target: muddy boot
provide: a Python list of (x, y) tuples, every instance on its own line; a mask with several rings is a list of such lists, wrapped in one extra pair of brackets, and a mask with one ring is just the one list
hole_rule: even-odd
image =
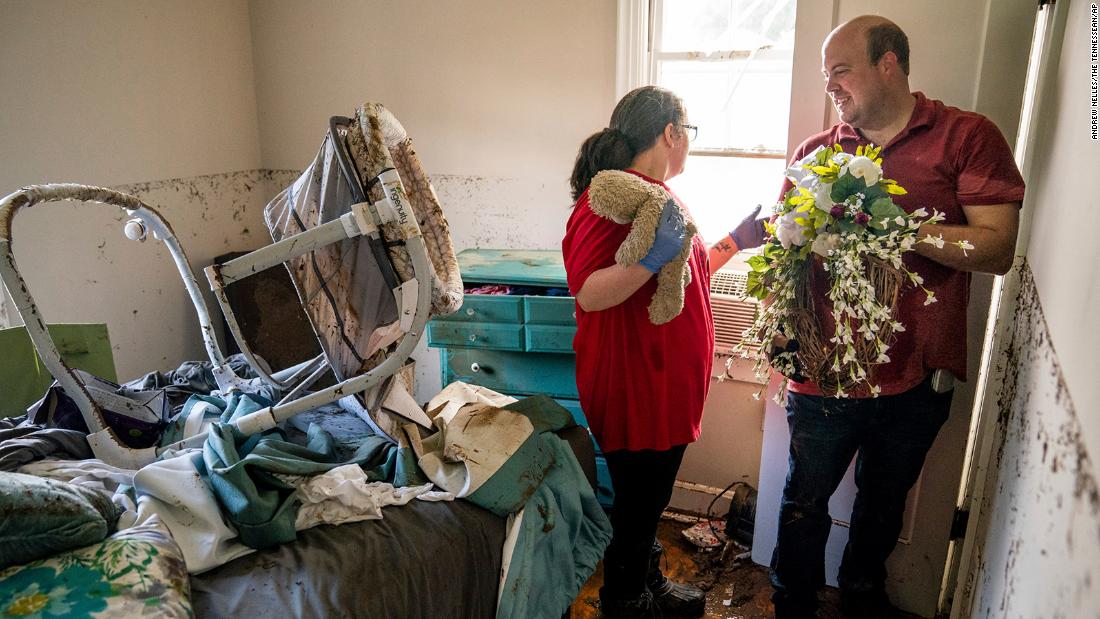
[(852, 619), (899, 619), (908, 616), (891, 603), (884, 590), (875, 590), (856, 592), (842, 590), (840, 608), (845, 617)]
[(600, 594), (600, 617), (611, 619), (652, 619), (656, 618), (653, 597), (647, 590), (640, 597), (629, 599), (622, 599), (609, 596), (601, 587)]
[(701, 589), (689, 584), (675, 582), (664, 576), (660, 569), (660, 560), (663, 553), (663, 547), (655, 540), (650, 555), (649, 570), (647, 576), (647, 587), (652, 594), (654, 603), (664, 617), (699, 617), (704, 614), (706, 601), (705, 594)]

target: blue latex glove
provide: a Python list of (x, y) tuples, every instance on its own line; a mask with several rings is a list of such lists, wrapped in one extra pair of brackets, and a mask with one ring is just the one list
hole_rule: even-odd
[(680, 253), (686, 233), (685, 223), (681, 212), (674, 200), (669, 199), (664, 206), (660, 215), (653, 245), (647, 255), (641, 259), (639, 263), (652, 273), (656, 273)]

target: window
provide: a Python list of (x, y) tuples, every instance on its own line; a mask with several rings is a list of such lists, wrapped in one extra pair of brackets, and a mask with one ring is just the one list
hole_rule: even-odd
[[(645, 48), (640, 50), (620, 50), (627, 63), (638, 62), (642, 67), (625, 66), (621, 56), (618, 70), (629, 77), (619, 80), (620, 89), (651, 83), (670, 88), (684, 99), (690, 124), (698, 125), (698, 137), (693, 143), (685, 173), (668, 183), (692, 211), (704, 239), (710, 244), (720, 239), (757, 204), (762, 204), (766, 214), (779, 194), (784, 171), (791, 92), (796, 0), (620, 0), (620, 40)], [(644, 36), (632, 36), (622, 28), (645, 28)]]

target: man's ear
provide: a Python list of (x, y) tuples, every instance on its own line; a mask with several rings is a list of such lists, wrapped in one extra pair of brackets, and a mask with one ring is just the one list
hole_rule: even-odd
[(886, 51), (879, 61), (879, 68), (885, 73), (892, 74), (900, 70), (900, 68), (896, 54), (892, 51)]

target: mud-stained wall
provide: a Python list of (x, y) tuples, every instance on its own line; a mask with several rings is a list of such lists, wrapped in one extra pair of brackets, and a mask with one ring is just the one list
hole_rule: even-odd
[[(183, 360), (206, 359), (195, 313), (168, 250), (150, 236), (143, 244), (127, 239), (121, 231), (127, 215), (117, 207), (86, 203), (52, 203), (35, 207), (17, 215), (13, 227), (13, 248), (20, 271), (47, 322), (106, 322), (120, 379), (126, 380), (153, 370), (173, 368)], [(202, 290), (209, 290), (202, 268), (212, 263), (215, 257), (233, 251), (249, 250), (271, 242), (262, 220), (262, 209), (283, 179), (276, 172), (253, 170), (114, 186), (118, 190), (135, 195), (160, 212), (171, 225), (195, 271)], [(214, 317), (218, 311), (209, 293), (206, 300)]]
[(978, 550), (978, 569), (964, 577), (973, 594), (973, 608), (961, 616), (978, 618), (1007, 617), (1078, 618), (1097, 616), (1100, 593), (1100, 561), (1096, 560), (1100, 542), (1100, 497), (1095, 476), (1095, 465), (1082, 438), (1082, 430), (1055, 351), (1030, 266), (1024, 263), (1014, 329), (1005, 362), (1007, 370), (999, 406), (999, 429), (1005, 438), (991, 464), (993, 470), (980, 516), (988, 519)]
[[(99, 2), (52, 0), (44, 2), (0, 2), (0, 186), (0, 196), (34, 183), (73, 182), (114, 187), (137, 194), (162, 211), (179, 236), (190, 259), (200, 267), (220, 253), (254, 246), (260, 229), (259, 208), (267, 200), (254, 190), (264, 182), (264, 174), (238, 171), (261, 169), (248, 0), (106, 0)], [(15, 257), (46, 320), (57, 322), (107, 322), (119, 377), (125, 380), (150, 370), (174, 367), (183, 359), (203, 358), (195, 317), (168, 254), (158, 242), (139, 245), (125, 239), (120, 228), (125, 215), (118, 208), (83, 204), (39, 205), (16, 216), (13, 228)]]

